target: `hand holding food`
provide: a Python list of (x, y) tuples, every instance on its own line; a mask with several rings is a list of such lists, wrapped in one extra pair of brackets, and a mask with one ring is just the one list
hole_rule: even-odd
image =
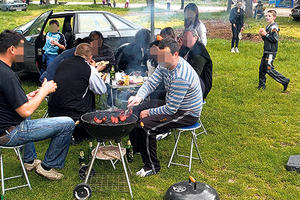
[(34, 96), (35, 98), (35, 96), (39, 91), (39, 89), (38, 89), (34, 91), (33, 91), (26, 95), (28, 100), (32, 99)]
[(45, 78), (41, 88), (40, 87), (40, 92), (45, 92), (46, 94), (47, 95), (56, 91), (57, 87), (57, 85), (53, 80), (49, 81), (48, 82), (46, 78)]
[(260, 28), (259, 30), (259, 34), (262, 36), (265, 36), (266, 34), (266, 32), (264, 28)]
[(105, 66), (110, 63), (108, 62), (110, 61), (99, 61), (101, 62), (97, 62), (96, 65), (96, 66), (100, 65)]

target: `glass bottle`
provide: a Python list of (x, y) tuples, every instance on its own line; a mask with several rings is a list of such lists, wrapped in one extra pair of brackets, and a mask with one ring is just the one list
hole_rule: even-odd
[(80, 149), (79, 158), (78, 157), (79, 161), (79, 165), (81, 166), (85, 165), (85, 161), (84, 152), (82, 149)]
[(129, 163), (133, 162), (133, 145), (132, 147), (131, 142), (129, 139), (126, 146), (126, 156)]
[(88, 159), (89, 163), (92, 158), (93, 144), (92, 142), (89, 142), (88, 155)]
[(110, 78), (111, 80), (115, 80), (115, 69), (114, 65), (112, 65), (110, 73)]

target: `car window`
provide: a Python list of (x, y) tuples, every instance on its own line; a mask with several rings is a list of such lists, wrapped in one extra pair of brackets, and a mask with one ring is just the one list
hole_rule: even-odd
[(44, 24), (47, 19), (49, 15), (49, 12), (52, 12), (50, 11), (45, 13), (44, 13), (35, 20), (30, 27), (28, 32), (25, 35), (25, 36), (30, 35), (35, 35), (40, 33)]
[(78, 29), (79, 33), (87, 32), (91, 32), (92, 31), (97, 30), (101, 32), (106, 31), (113, 31), (113, 27), (112, 26), (105, 16), (102, 14), (96, 14), (90, 13), (92, 14), (86, 13), (88, 14), (80, 14), (78, 18)]
[(124, 22), (114, 16), (110, 15), (106, 15), (109, 19), (114, 25), (116, 27), (117, 27), (118, 30), (133, 29), (133, 28)]
[(26, 32), (29, 28), (34, 22), (36, 19), (37, 18), (34, 19), (29, 22), (18, 27), (13, 30), (18, 31), (19, 29), (22, 33)]

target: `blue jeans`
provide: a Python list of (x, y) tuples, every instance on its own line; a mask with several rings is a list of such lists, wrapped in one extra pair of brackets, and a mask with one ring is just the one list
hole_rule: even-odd
[[(47, 63), (46, 64), (46, 70), (47, 68), (50, 64), (57, 56), (58, 55), (45, 54), (47, 53), (43, 54), (43, 62)], [(40, 75), (42, 75), (45, 70), (41, 69), (40, 71)]]
[(26, 119), (18, 125), (16, 127), (14, 130), (7, 134), (9, 141), (5, 146), (11, 146), (24, 145), (24, 162), (29, 162), (33, 160), (37, 157), (34, 144), (33, 142), (44, 140), (48, 138), (51, 138), (50, 144), (47, 150), (44, 158), (43, 163), (46, 167), (55, 168), (63, 168), (70, 144), (73, 131), (75, 127), (74, 121), (68, 117), (56, 117), (52, 118), (48, 118), (38, 119), (34, 120)]

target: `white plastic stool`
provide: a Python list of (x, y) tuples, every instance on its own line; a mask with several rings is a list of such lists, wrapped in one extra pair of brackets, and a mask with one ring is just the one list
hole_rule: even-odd
[[(26, 169), (25, 169), (23, 161), (21, 156), (20, 149), (20, 148), (24, 146), (23, 145), (11, 147), (0, 146), (0, 157), (1, 173), (1, 177), (2, 195), (6, 194), (5, 193), (5, 191), (11, 190), (23, 187), (27, 187), (28, 186), (31, 191), (32, 188), (30, 184), (29, 179), (30, 178), (28, 178)], [(23, 174), (15, 176), (5, 178), (4, 175), (4, 169), (3, 160), (2, 149), (14, 149), (15, 152), (17, 156), (20, 161), (22, 167), (23, 173)], [(4, 183), (6, 180), (18, 178), (23, 177), (24, 174), (27, 184), (23, 185), (21, 185), (9, 188), (5, 188), (5, 183)]]
[[(200, 123), (198, 122), (190, 126), (179, 128), (177, 130), (174, 134), (175, 140), (176, 141), (175, 144), (171, 157), (168, 164), (168, 169), (172, 163), (174, 165), (184, 166), (189, 168), (189, 172), (191, 171), (192, 159), (196, 159), (201, 161), (200, 162), (201, 164), (203, 161), (201, 157), (200, 152), (198, 148), (197, 142), (197, 136), (202, 133), (205, 133), (203, 132), (196, 134), (196, 130), (201, 128), (202, 126), (201, 120)], [(190, 152), (189, 156), (179, 154), (177, 148), (180, 137), (180, 136), (182, 132), (189, 132), (191, 135), (191, 139)], [(173, 159), (175, 154), (175, 150), (178, 157), (182, 157), (189, 158), (189, 165), (184, 164), (180, 163), (172, 162)], [(196, 148), (196, 152), (197, 150), (198, 157), (194, 157), (192, 156), (193, 152), (193, 147), (195, 146)], [(178, 134), (177, 132), (178, 130)]]

